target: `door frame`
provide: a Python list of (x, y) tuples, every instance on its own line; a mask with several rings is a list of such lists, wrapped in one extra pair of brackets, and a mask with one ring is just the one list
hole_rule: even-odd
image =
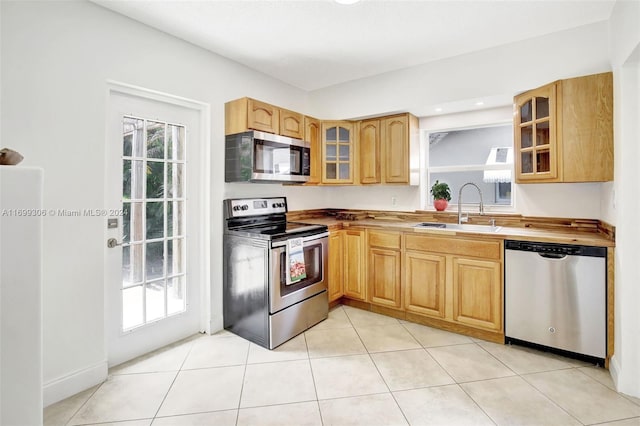
[[(109, 105), (112, 94), (120, 94), (140, 98), (146, 100), (160, 102), (192, 110), (198, 115), (200, 138), (197, 151), (190, 149), (198, 159), (200, 188), (198, 194), (201, 201), (200, 206), (196, 215), (201, 230), (197, 253), (192, 253), (191, 256), (198, 256), (198, 272), (201, 279), (198, 288), (200, 307), (199, 330), (208, 334), (211, 334), (211, 268), (210, 264), (211, 242), (211, 188), (210, 139), (211, 134), (210, 115), (210, 104), (153, 90), (113, 80), (106, 80), (106, 118), (104, 122), (108, 123), (110, 111)], [(108, 314), (106, 305), (107, 301), (108, 272), (105, 267), (104, 276), (105, 310), (103, 319), (104, 323), (105, 351), (108, 356)], [(104, 192), (105, 206), (109, 202), (108, 181), (106, 177), (109, 169), (109, 159), (105, 155), (104, 170)], [(113, 236), (110, 231), (105, 225), (104, 234), (104, 258), (105, 266), (110, 249), (106, 245), (107, 239)], [(105, 127), (105, 144), (109, 143), (108, 139), (109, 133)]]

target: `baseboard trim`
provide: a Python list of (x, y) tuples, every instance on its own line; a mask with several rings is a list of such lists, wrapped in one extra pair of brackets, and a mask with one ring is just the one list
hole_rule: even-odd
[(106, 380), (108, 373), (108, 365), (106, 359), (99, 363), (84, 369), (77, 371), (65, 376), (50, 381), (44, 384), (43, 389), (43, 405), (46, 407), (76, 394), (103, 382)]
[(618, 359), (615, 354), (610, 358), (609, 365), (609, 372), (615, 385), (616, 389), (620, 388), (619, 387), (618, 379), (620, 371), (620, 365)]

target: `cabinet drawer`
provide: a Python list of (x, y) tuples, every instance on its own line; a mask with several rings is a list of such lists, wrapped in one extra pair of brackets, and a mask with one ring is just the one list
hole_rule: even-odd
[(410, 235), (406, 235), (405, 240), (405, 248), (408, 250), (415, 250), (442, 253), (492, 259), (501, 259), (502, 250), (501, 247), (501, 241), (483, 241), (451, 237), (447, 238), (439, 237)]
[(397, 232), (370, 231), (368, 233), (368, 242), (369, 246), (381, 247), (385, 248), (396, 249), (401, 249), (401, 234)]

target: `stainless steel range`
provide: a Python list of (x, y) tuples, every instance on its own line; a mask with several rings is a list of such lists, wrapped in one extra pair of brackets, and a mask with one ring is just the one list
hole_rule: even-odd
[[(224, 281), (223, 286), (224, 308), (224, 328), (266, 348), (272, 349), (326, 318), (328, 314), (328, 302), (326, 276), (328, 252), (328, 231), (326, 226), (286, 221), (287, 203), (285, 197), (224, 200)], [(292, 283), (289, 276), (289, 241), (293, 239), (302, 244), (306, 278)]]

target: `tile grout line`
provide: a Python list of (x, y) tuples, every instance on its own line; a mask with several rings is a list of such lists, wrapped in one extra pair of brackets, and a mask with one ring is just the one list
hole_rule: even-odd
[(316, 398), (315, 402), (317, 407), (320, 418), (321, 424), (324, 425), (324, 421), (320, 407), (317, 388), (315, 380), (315, 376), (313, 371), (313, 367), (311, 361), (308, 344), (306, 337), (306, 331), (302, 333), (305, 344), (307, 356), (307, 360), (309, 364), (314, 391)]
[[(582, 422), (566, 410), (555, 401), (545, 394), (540, 390), (527, 381), (521, 374), (515, 371), (505, 364), (500, 359), (477, 342), (474, 342), (477, 346), (499, 362), (516, 375), (510, 377), (518, 377), (534, 389), (542, 396), (563, 412), (564, 412), (571, 418), (575, 419), (578, 423), (583, 424)], [(495, 380), (500, 378), (496, 378), (492, 379), (486, 379), (483, 381), (491, 380)], [(469, 394), (470, 398), (475, 401)], [(557, 370), (549, 370), (552, 371), (559, 371)], [(564, 368), (558, 370), (564, 370)], [(530, 374), (535, 374), (534, 372)]]
[[(438, 387), (456, 385), (461, 391), (467, 395), (472, 402), (476, 405), (481, 412), (485, 414), (490, 421), (497, 425), (493, 418), (479, 405), (477, 401), (470, 396), (464, 389), (461, 385), (445, 367), (430, 353), (427, 347), (420, 343), (427, 355), (453, 380), (454, 384), (442, 385)], [(405, 327), (410, 334), (411, 334), (410, 330)], [(451, 346), (459, 346), (457, 345), (448, 345)], [(447, 347), (445, 346), (438, 346), (441, 347)], [(471, 341), (470, 343), (476, 343)]]
[(247, 353), (245, 359), (241, 388), (239, 397), (238, 402), (238, 406), (236, 410), (236, 417), (235, 424), (236, 426), (238, 425), (240, 409), (244, 388), (244, 384), (246, 376), (246, 374), (248, 366), (248, 362), (251, 346), (251, 342), (247, 347)]
[(151, 425), (154, 422), (160, 410), (176, 381), (187, 359), (191, 353), (195, 345), (195, 340), (191, 345), (188, 351), (178, 369), (175, 376), (172, 381), (167, 391), (152, 418)]
[[(388, 384), (383, 375), (380, 371), (378, 367), (373, 358), (371, 353), (362, 339), (362, 338), (358, 332), (357, 327), (353, 326), (356, 333), (359, 339), (367, 352), (370, 360), (374, 366), (380, 377), (387, 388), (388, 392), (391, 396), (397, 407), (408, 425), (411, 424), (408, 419), (405, 413), (400, 406), (395, 396), (391, 390)], [(414, 336), (409, 333), (411, 337), (415, 340)], [(415, 341), (421, 346), (423, 346), (419, 342)], [(350, 322), (352, 321), (347, 314)], [(366, 396), (365, 394), (360, 396)], [(401, 326), (403, 325), (398, 322)]]
[[(87, 398), (71, 415), (66, 421), (63, 425), (68, 426), (71, 421), (89, 401), (95, 394), (103, 385), (106, 381), (107, 380), (105, 380), (96, 387), (96, 388)], [(108, 374), (107, 379), (108, 381), (109, 375), (109, 374)], [(44, 417), (43, 415), (43, 419), (44, 421)]]

